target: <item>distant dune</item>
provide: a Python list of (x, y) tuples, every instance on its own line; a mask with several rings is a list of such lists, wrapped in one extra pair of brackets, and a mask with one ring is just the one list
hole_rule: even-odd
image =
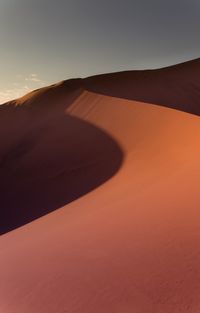
[(132, 71), (95, 76), (84, 79), (74, 79), (37, 90), (23, 97), (0, 106), (0, 233), (0, 312), (6, 313), (197, 313), (200, 309), (200, 191), (200, 92), (200, 59), (162, 69), (148, 71)]

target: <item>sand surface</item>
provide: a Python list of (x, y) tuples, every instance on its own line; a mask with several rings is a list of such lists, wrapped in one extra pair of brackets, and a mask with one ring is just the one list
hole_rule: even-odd
[(200, 313), (200, 161), (200, 117), (195, 115), (155, 104), (108, 95), (108, 89), (105, 93), (90, 90), (93, 82), (83, 84), (80, 80), (74, 80), (49, 87), (32, 93), (21, 99), (4, 105), (0, 108), (1, 130), (1, 198), (0, 202), (1, 216), (0, 261), (0, 312), (5, 313)]

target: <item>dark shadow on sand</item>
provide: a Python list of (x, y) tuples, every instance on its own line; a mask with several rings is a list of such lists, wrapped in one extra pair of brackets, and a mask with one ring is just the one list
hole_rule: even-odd
[[(56, 102), (51, 110), (52, 97), (50, 103), (43, 103), (44, 108), (39, 109), (31, 104), (18, 107), (4, 107), (1, 112), (1, 122), (0, 169), (0, 235), (32, 221), (65, 205), (89, 192), (103, 183), (113, 176), (119, 169), (123, 160), (123, 152), (117, 143), (105, 132), (89, 123), (78, 118), (68, 115), (65, 110), (70, 103)], [(56, 101), (55, 97), (52, 102)], [(70, 99), (73, 101), (74, 97)], [(25, 132), (22, 130), (26, 128)]]

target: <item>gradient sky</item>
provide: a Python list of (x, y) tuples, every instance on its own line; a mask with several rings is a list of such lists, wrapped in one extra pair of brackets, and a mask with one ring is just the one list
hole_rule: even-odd
[(55, 1), (45, 0), (0, 0), (0, 59), (1, 65), (0, 88), (0, 103), (19, 96), (33, 89), (65, 79), (76, 77), (82, 77), (100, 73), (128, 70), (160, 67), (200, 57), (200, 42), (199, 38), (200, 24), (200, 0), (117, 0), (59, 0)]

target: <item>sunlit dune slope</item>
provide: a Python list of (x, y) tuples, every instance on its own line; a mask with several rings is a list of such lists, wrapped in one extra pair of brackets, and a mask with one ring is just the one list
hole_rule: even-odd
[[(1, 178), (6, 184), (2, 184), (0, 206), (5, 223), (0, 240), (0, 311), (4, 313), (176, 313), (197, 313), (200, 308), (200, 230), (199, 226), (200, 214), (200, 195), (199, 191), (200, 179), (200, 121), (198, 116), (158, 105), (140, 101), (124, 99), (88, 90), (81, 80), (76, 80), (49, 87), (31, 94), (26, 97), (5, 105), (1, 109)], [(27, 220), (18, 216), (22, 207)], [(33, 217), (34, 208), (39, 215)], [(7, 202), (10, 214), (5, 210)], [(70, 199), (71, 191), (75, 195)], [(62, 196), (60, 202), (59, 189)]]

